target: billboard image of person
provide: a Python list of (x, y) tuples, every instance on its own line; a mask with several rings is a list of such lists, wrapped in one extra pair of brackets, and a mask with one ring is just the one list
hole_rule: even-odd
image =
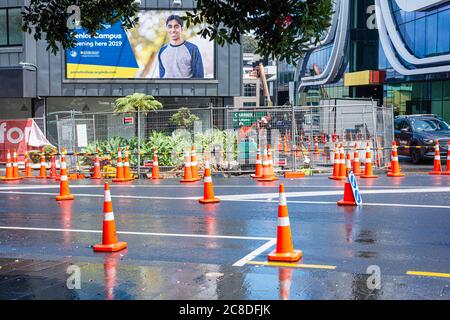
[(194, 44), (188, 41), (184, 40), (182, 35), (183, 29), (183, 21), (179, 15), (170, 15), (166, 21), (166, 28), (171, 42), (161, 48), (158, 55), (160, 78), (193, 78), (204, 79), (204, 68), (201, 54), (198, 47)]
[(66, 79), (196, 79), (215, 79), (215, 67), (214, 42), (209, 39), (202, 38), (198, 33), (202, 26), (186, 26), (182, 18), (185, 13), (184, 11), (148, 10), (140, 10), (137, 15), (140, 21), (132, 28), (125, 31), (120, 21), (112, 25), (106, 25), (93, 36), (82, 28), (75, 29), (77, 42), (74, 48), (66, 50)]

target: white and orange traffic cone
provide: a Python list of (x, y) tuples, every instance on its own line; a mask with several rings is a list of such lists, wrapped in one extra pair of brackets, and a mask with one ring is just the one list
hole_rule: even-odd
[(392, 144), (391, 161), (391, 171), (387, 173), (387, 176), (390, 177), (401, 177), (405, 176), (405, 174), (401, 172), (398, 155), (396, 142), (394, 140)]
[(443, 175), (450, 175), (450, 141), (448, 141), (447, 148), (447, 152), (446, 167), (446, 171), (441, 173)]
[(440, 156), (439, 142), (437, 140), (436, 142), (435, 149), (434, 164), (433, 171), (432, 171), (427, 174), (434, 175), (441, 175), (442, 173), (442, 168)]
[(345, 181), (344, 190), (344, 198), (336, 203), (340, 206), (357, 206), (356, 200), (355, 200), (351, 184), (350, 183), (348, 174), (350, 170), (351, 166), (350, 160), (350, 156), (351, 155), (347, 154), (347, 165), (348, 169), (346, 171)]
[(198, 164), (196, 150), (195, 145), (193, 145), (191, 149), (191, 166), (192, 178), (196, 181), (202, 180), (201, 179), (199, 175)]
[(163, 179), (163, 178), (160, 174), (159, 168), (158, 153), (156, 146), (154, 149), (154, 154), (152, 168), (152, 174), (151, 179), (155, 180), (159, 179)]
[(56, 163), (55, 152), (52, 152), (51, 163), (50, 174), (49, 178), (52, 179), (56, 179), (57, 177)]
[(197, 181), (199, 180), (193, 179), (192, 175), (191, 162), (191, 155), (190, 157), (189, 149), (186, 149), (185, 152), (185, 160), (184, 171), (184, 175), (182, 180), (180, 180), (180, 183), (188, 183)]
[(361, 169), (361, 165), (359, 157), (359, 152), (358, 148), (359, 148), (358, 144), (355, 144), (355, 147), (353, 160), (353, 164), (352, 166), (354, 175), (356, 176), (360, 176), (364, 173), (363, 172)]
[(206, 157), (204, 167), (205, 165), (204, 184), (204, 197), (198, 200), (202, 204), (206, 204), (219, 203), (221, 199), (215, 198), (215, 197), (212, 180), (211, 173), (209, 158), (208, 160)]
[(127, 146), (124, 153), (124, 161), (123, 165), (124, 171), (124, 180), (126, 181), (130, 181), (134, 180), (133, 176), (131, 175), (129, 157), (129, 149)]
[(341, 180), (340, 175), (339, 177), (340, 167), (340, 154), (339, 149), (337, 144), (335, 144), (334, 154), (333, 165), (333, 171), (332, 175), (327, 178), (331, 179), (336, 180)]
[(251, 177), (254, 178), (261, 178), (262, 176), (262, 167), (261, 154), (259, 144), (258, 146), (256, 158), (256, 161), (255, 174), (251, 174)]
[(268, 154), (269, 170), (272, 178), (272, 182), (273, 181), (279, 180), (278, 179), (275, 174), (274, 167), (274, 161), (272, 155), (271, 147), (272, 146), (268, 145)]
[(28, 151), (25, 151), (24, 160), (24, 164), (25, 168), (24, 169), (24, 178), (33, 178), (33, 177), (30, 164), (30, 160), (29, 156)]
[(94, 163), (94, 169), (93, 176), (90, 178), (96, 180), (102, 179), (101, 172), (101, 168), (99, 156), (99, 153), (98, 148), (96, 151)]
[(13, 177), (19, 180), (23, 179), (20, 175), (18, 165), (18, 158), (16, 150), (14, 150), (13, 155)]
[(378, 175), (374, 175), (373, 173), (372, 162), (371, 150), (368, 142), (366, 146), (365, 166), (364, 174), (360, 176), (362, 177), (360, 178), (378, 178)]
[(268, 149), (264, 149), (263, 155), (262, 168), (262, 176), (257, 180), (260, 182), (269, 182), (277, 180), (279, 178), (274, 177), (272, 171), (271, 165), (271, 161), (269, 159)]
[(103, 225), (102, 244), (97, 244), (92, 247), (95, 252), (116, 252), (124, 249), (128, 246), (126, 242), (119, 242), (117, 236), (116, 227), (114, 217), (113, 208), (110, 190), (109, 184), (105, 182), (104, 188)]
[(122, 148), (118, 147), (117, 168), (116, 166), (116, 175), (115, 179), (112, 180), (112, 182), (123, 182), (127, 181), (124, 177), (124, 168), (122, 160), (122, 154), (121, 149)]
[(55, 197), (57, 201), (61, 201), (74, 200), (74, 196), (70, 193), (69, 184), (69, 179), (68, 179), (66, 163), (65, 158), (65, 150), (63, 150), (61, 154), (60, 169), (60, 195)]
[(0, 177), (0, 180), (7, 181), (11, 181), (20, 180), (20, 178), (18, 178), (14, 177), (14, 171), (13, 166), (11, 160), (11, 155), (10, 150), (7, 150), (7, 154), (6, 159), (7, 159), (6, 168), (6, 174), (4, 177)]
[(47, 174), (46, 169), (47, 171), (47, 165), (44, 151), (42, 149), (40, 160), (40, 172), (39, 176), (34, 177), (40, 179), (45, 179), (47, 178)]
[(268, 255), (268, 260), (273, 261), (294, 262), (299, 260), (302, 256), (302, 251), (298, 250), (294, 250), (293, 245), (289, 218), (284, 185), (280, 183), (279, 190), (278, 220), (277, 233), (277, 238), (276, 249)]

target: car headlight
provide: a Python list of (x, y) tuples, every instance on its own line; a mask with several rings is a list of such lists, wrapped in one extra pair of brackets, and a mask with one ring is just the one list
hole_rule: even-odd
[(423, 139), (423, 141), (427, 144), (433, 144), (434, 142), (434, 140), (432, 139)]

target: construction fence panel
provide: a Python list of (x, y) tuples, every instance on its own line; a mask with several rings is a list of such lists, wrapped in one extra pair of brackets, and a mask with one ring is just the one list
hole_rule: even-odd
[[(158, 151), (160, 171), (167, 173), (180, 174), (183, 169), (185, 151), (195, 145), (198, 161), (201, 166), (205, 157), (210, 160), (213, 170), (236, 174), (254, 172), (258, 146), (263, 150), (270, 146), (275, 167), (278, 172), (303, 170), (308, 173), (319, 172), (331, 172), (335, 145), (342, 143), (347, 151), (359, 150), (361, 160), (365, 158), (365, 147), (368, 143), (371, 148), (379, 148), (380, 152), (378, 166), (385, 166), (389, 160), (390, 144), (393, 140), (392, 109), (379, 108), (370, 102), (358, 102), (354, 104), (342, 104), (334, 103), (317, 106), (293, 106), (246, 108), (237, 108), (232, 106), (221, 108), (214, 107), (189, 109), (190, 114), (186, 115), (180, 109), (151, 111), (146, 113), (111, 113), (73, 114), (67, 117), (57, 119), (58, 137), (58, 150), (65, 148), (72, 155), (71, 165), (81, 165), (80, 171), (92, 170), (93, 155), (98, 149), (105, 159), (102, 164), (112, 171), (116, 164), (118, 147), (129, 148), (132, 171), (139, 174), (148, 173), (151, 169), (155, 147)], [(374, 160), (378, 156), (373, 152)]]

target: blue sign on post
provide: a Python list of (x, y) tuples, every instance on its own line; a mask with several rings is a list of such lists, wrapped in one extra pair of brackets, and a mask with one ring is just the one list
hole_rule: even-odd
[(349, 171), (348, 173), (349, 181), (351, 185), (356, 204), (358, 205), (362, 205), (362, 198), (358, 188), (356, 176), (354, 175), (353, 171)]

